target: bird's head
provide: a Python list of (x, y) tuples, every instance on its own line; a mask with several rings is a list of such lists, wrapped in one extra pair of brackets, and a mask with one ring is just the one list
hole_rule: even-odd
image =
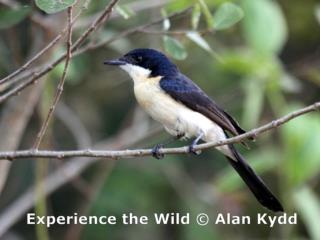
[(111, 65), (119, 66), (124, 70), (132, 77), (134, 81), (137, 79), (153, 77), (168, 77), (173, 75), (177, 73), (178, 71), (177, 67), (162, 53), (156, 50), (152, 49), (134, 49), (121, 57), (117, 59), (113, 60), (108, 60), (104, 62), (104, 64)]

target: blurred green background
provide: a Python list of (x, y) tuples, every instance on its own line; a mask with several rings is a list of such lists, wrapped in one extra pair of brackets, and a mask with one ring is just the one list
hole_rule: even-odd
[[(169, 136), (138, 107), (133, 95), (132, 83), (127, 74), (118, 69), (104, 66), (102, 61), (117, 57), (134, 48), (149, 47), (163, 51), (173, 59), (183, 73), (192, 79), (217, 102), (239, 121), (245, 129), (252, 129), (320, 99), (320, 3), (316, 0), (237, 0), (233, 1), (215, 0), (193, 0), (159, 1), (147, 0), (127, 1), (123, 0), (117, 5), (111, 18), (89, 38), (88, 43), (97, 43), (118, 36), (121, 32), (163, 17), (164, 21), (95, 49), (73, 57), (61, 100), (42, 147), (46, 149), (74, 149), (79, 148), (116, 149), (151, 147), (157, 143), (166, 141)], [(320, 239), (319, 221), (320, 217), (320, 122), (319, 113), (311, 113), (291, 121), (280, 128), (266, 133), (250, 144), (250, 150), (238, 147), (250, 164), (279, 198), (288, 214), (298, 213), (298, 225), (277, 225), (273, 228), (253, 222), (249, 225), (217, 225), (212, 221), (206, 226), (198, 226), (194, 220), (195, 215), (204, 211), (213, 219), (219, 213), (231, 213), (237, 215), (248, 215), (255, 219), (257, 213), (271, 212), (261, 207), (221, 154), (215, 150), (204, 151), (200, 156), (186, 155), (170, 155), (159, 161), (150, 157), (115, 161), (103, 160), (16, 160), (8, 169), (8, 178), (2, 180), (4, 185), (0, 197), (0, 227), (13, 216), (19, 199), (29, 188), (38, 182), (37, 191), (31, 195), (40, 196), (35, 208), (27, 210), (38, 214), (57, 215), (113, 215), (119, 217), (124, 213), (150, 216), (158, 212), (191, 213), (191, 224), (187, 225), (83, 225), (55, 225), (48, 230), (43, 226), (27, 226), (25, 212), (0, 239), (222, 239)], [(5, 77), (31, 58), (63, 29), (66, 23), (66, 11), (46, 13), (46, 7), (39, 9), (44, 1), (11, 1), (0, 1), (0, 77)], [(22, 116), (18, 110), (11, 119), (6, 117), (17, 109), (27, 109), (20, 133), (15, 138), (16, 148), (24, 149), (31, 147), (50, 106), (56, 87), (64, 68), (63, 62), (27, 90), (30, 96), (39, 96), (31, 105), (16, 97), (0, 105), (0, 148), (4, 151), (16, 128), (16, 120)], [(74, 25), (73, 39), (78, 38), (109, 1), (82, 1), (77, 2), (75, 10), (79, 11), (84, 3), (88, 4)], [(56, 171), (65, 167), (67, 163), (79, 172), (47, 197), (41, 195), (48, 187), (41, 185), (43, 179)], [(36, 68), (60, 56), (65, 50), (65, 45), (63, 40), (42, 57), (31, 68)], [(70, 173), (72, 167), (64, 169), (58, 178), (62, 179)], [(165, 17), (189, 7), (187, 11), (173, 18)], [(7, 85), (0, 85), (1, 96), (7, 89)], [(187, 143), (175, 142), (168, 146), (182, 146)]]

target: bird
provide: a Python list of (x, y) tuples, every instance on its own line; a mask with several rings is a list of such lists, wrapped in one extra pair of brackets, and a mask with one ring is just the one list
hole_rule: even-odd
[[(189, 153), (199, 154), (194, 148), (201, 140), (205, 142), (221, 141), (227, 139), (230, 135), (235, 136), (246, 133), (233, 118), (188, 77), (181, 73), (177, 66), (164, 54), (158, 50), (147, 48), (139, 48), (130, 51), (119, 58), (110, 60), (103, 61), (107, 65), (118, 66), (129, 74), (133, 81), (134, 89), (134, 94), (139, 105), (156, 121), (160, 122), (168, 133), (178, 139), (193, 139), (192, 143), (189, 147)], [(243, 180), (261, 205), (270, 210), (276, 212), (284, 212), (283, 208), (280, 202), (269, 189), (260, 177), (256, 174), (233, 144), (230, 144), (216, 147), (228, 160), (228, 161)], [(152, 150), (154, 157), (159, 158), (163, 157), (158, 151), (164, 145), (158, 144)]]

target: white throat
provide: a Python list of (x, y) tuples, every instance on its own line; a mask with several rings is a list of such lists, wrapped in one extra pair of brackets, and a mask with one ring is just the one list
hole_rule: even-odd
[(135, 84), (145, 80), (147, 78), (148, 78), (151, 72), (151, 70), (135, 65), (129, 64), (124, 64), (126, 65), (121, 65), (120, 68), (121, 68), (127, 72), (133, 80)]

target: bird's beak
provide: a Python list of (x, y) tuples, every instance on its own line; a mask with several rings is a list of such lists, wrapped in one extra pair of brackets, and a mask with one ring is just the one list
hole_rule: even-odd
[(113, 65), (118, 66), (127, 64), (127, 63), (124, 59), (118, 58), (120, 59), (108, 60), (104, 61), (104, 64), (109, 65)]

